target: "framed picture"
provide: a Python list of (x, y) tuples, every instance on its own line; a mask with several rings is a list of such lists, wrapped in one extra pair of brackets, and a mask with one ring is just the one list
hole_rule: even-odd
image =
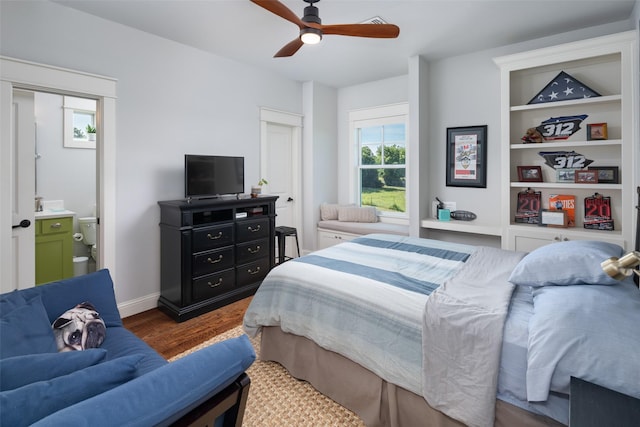
[(587, 140), (604, 140), (608, 139), (607, 127), (607, 123), (595, 123), (591, 124), (587, 124)]
[(542, 175), (542, 171), (540, 166), (517, 166), (518, 176), (519, 181), (524, 182), (543, 182)]
[(556, 169), (556, 182), (563, 183), (574, 183), (575, 181), (575, 169)]
[(598, 171), (592, 170), (575, 170), (575, 183), (580, 183), (593, 184), (598, 183)]
[(565, 228), (568, 227), (568, 216), (566, 211), (560, 210), (551, 210), (543, 209), (540, 213), (540, 221), (539, 225), (543, 226), (556, 227), (561, 227)]
[(446, 181), (446, 186), (463, 187), (469, 187), (486, 188), (487, 152), (487, 125), (480, 126), (458, 127), (447, 128)]
[(598, 166), (596, 167), (589, 167), (588, 170), (596, 170), (598, 173), (598, 183), (602, 183), (619, 184), (619, 168), (614, 166)]

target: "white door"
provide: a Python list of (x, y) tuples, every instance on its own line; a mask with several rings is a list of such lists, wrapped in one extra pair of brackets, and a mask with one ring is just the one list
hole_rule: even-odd
[(35, 280), (35, 199), (35, 134), (34, 93), (29, 91), (14, 90), (12, 107), (12, 131), (11, 148), (13, 153), (11, 165), (12, 171), (10, 181), (12, 226), (11, 275), (11, 284), (18, 289), (22, 289), (34, 286)]
[[(301, 172), (300, 168), (301, 136), (301, 116), (297, 115), (266, 110), (261, 110), (262, 121), (261, 152), (261, 177), (265, 178), (268, 182), (265, 193), (280, 196), (276, 202), (276, 226), (287, 226), (297, 228), (298, 240), (302, 242), (302, 234), (300, 218), (301, 200)], [(286, 256), (296, 255), (294, 242), (289, 237)]]

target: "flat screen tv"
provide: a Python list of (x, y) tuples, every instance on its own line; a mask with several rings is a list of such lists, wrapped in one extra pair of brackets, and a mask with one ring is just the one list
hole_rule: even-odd
[(185, 154), (185, 198), (207, 198), (233, 194), (240, 194), (244, 192), (244, 158), (240, 157), (205, 155), (199, 155)]

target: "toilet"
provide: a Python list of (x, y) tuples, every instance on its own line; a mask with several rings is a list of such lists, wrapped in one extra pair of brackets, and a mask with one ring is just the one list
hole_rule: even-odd
[(91, 257), (94, 261), (96, 258), (96, 235), (97, 217), (79, 217), (78, 221), (80, 232), (82, 235), (82, 243), (90, 247), (90, 251)]

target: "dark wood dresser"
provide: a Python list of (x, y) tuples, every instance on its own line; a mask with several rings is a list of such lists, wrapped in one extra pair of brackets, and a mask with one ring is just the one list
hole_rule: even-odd
[(161, 295), (158, 302), (158, 307), (177, 321), (186, 320), (254, 294), (265, 276), (274, 267), (275, 237), (275, 202), (278, 196), (263, 196), (256, 198), (223, 198), (199, 200), (158, 201), (161, 213), (160, 225), (161, 239)]

